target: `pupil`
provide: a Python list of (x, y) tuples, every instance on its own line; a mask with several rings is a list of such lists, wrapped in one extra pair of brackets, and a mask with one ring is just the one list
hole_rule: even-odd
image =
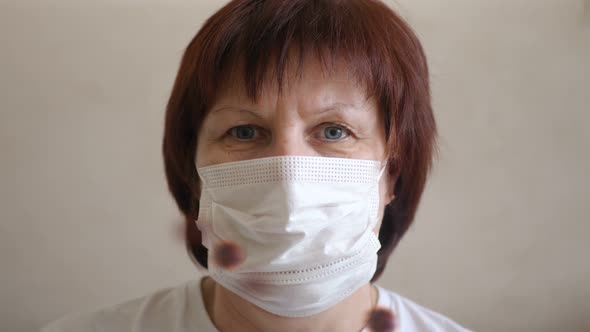
[(254, 136), (254, 132), (253, 128), (245, 126), (241, 127), (239, 127), (236, 129), (237, 133), (237, 138), (240, 139), (250, 139)]
[(342, 135), (342, 129), (337, 127), (329, 127), (325, 129), (326, 137), (329, 139), (337, 139), (341, 137)]

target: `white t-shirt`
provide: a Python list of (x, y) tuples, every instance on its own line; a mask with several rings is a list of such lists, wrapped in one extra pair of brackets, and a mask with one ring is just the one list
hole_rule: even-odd
[[(184, 332), (219, 332), (214, 326), (206, 311), (202, 297), (200, 281), (194, 280), (172, 288), (160, 290), (153, 294), (112, 307), (93, 312), (70, 315), (56, 321), (41, 329), (41, 332)], [(383, 288), (377, 286), (379, 295), (378, 306), (388, 308), (395, 313), (397, 326), (396, 332), (460, 332), (469, 331), (447, 318)]]

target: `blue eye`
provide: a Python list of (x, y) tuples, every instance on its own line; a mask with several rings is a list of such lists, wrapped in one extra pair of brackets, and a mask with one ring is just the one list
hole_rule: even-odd
[(346, 137), (346, 133), (345, 129), (339, 126), (328, 126), (323, 129), (323, 134), (326, 140), (338, 140), (343, 138)]
[(251, 140), (257, 137), (257, 131), (255, 127), (254, 126), (246, 125), (241, 125), (243, 126), (239, 126), (231, 128), (228, 132), (230, 135), (238, 140)]

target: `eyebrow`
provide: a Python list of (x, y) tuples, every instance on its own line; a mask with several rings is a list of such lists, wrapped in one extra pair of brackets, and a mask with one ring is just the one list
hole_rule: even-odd
[(324, 113), (332, 111), (359, 111), (362, 109), (356, 105), (344, 103), (337, 102), (330, 105), (320, 109), (315, 113), (319, 114)]
[(226, 106), (224, 107), (218, 108), (212, 111), (211, 110), (211, 114), (217, 113), (223, 111), (231, 111), (243, 113), (247, 113), (253, 116), (260, 118), (262, 118), (261, 114), (255, 111), (247, 109), (231, 106)]
[[(361, 108), (356, 105), (346, 103), (336, 102), (332, 104), (322, 108), (312, 113), (315, 114), (321, 114), (334, 111), (346, 111), (344, 112), (353, 111), (361, 111)], [(225, 106), (212, 110), (211, 114), (217, 113), (223, 111), (231, 111), (243, 113), (247, 113), (258, 118), (262, 118), (262, 115), (258, 112), (254, 110), (247, 109), (233, 106)]]

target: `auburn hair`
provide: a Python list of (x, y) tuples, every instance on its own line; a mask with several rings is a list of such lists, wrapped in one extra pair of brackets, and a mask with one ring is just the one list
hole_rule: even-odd
[(287, 63), (298, 55), (300, 73), (306, 56), (316, 57), (327, 70), (337, 61), (343, 61), (357, 80), (366, 87), (367, 95), (376, 98), (378, 109), (383, 113), (388, 153), (388, 171), (391, 176), (395, 199), (386, 206), (379, 235), (381, 247), (378, 253), (378, 263), (373, 282), (382, 274), (389, 256), (413, 221), (436, 150), (436, 127), (431, 105), (428, 67), (423, 49), (416, 35), (402, 18), (382, 2), (375, 0), (232, 0), (208, 19), (189, 44), (183, 55), (166, 111), (163, 151), (168, 187), (185, 217), (187, 247), (198, 263), (207, 268), (207, 250), (201, 243), (201, 235), (195, 224), (199, 209), (200, 185), (195, 163), (198, 133), (209, 108), (233, 71), (236, 63), (240, 63), (238, 77), (243, 83), (250, 98), (256, 100), (268, 79), (276, 80), (280, 90), (283, 85)]

